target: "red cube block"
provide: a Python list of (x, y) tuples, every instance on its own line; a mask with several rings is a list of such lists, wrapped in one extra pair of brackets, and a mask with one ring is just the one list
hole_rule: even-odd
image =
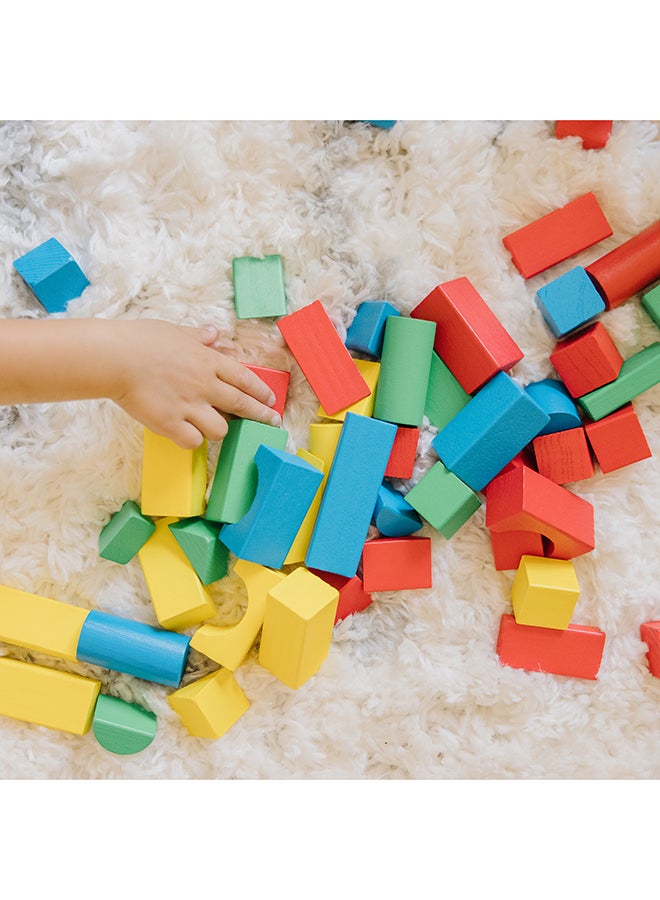
[(632, 403), (628, 403), (617, 411), (597, 421), (585, 424), (586, 434), (602, 472), (606, 473), (653, 456)]
[(660, 677), (660, 621), (650, 621), (641, 625), (640, 630), (640, 637), (648, 646), (647, 659), (650, 673), (655, 677)]
[(573, 337), (560, 341), (550, 356), (550, 360), (572, 397), (579, 397), (605, 384), (612, 382), (618, 377), (623, 362), (623, 358), (603, 324), (598, 322)]
[(536, 466), (539, 473), (558, 484), (565, 484), (589, 478), (594, 475), (594, 465), (583, 426), (539, 436), (533, 440), (533, 447), (536, 459)]
[(407, 479), (412, 478), (419, 439), (420, 429), (416, 427), (398, 426), (392, 449), (384, 476), (392, 478)]
[(426, 537), (405, 537), (401, 538), (379, 538), (367, 541), (364, 546), (362, 557), (362, 577), (365, 591), (388, 591), (430, 588), (432, 584), (432, 570), (431, 539)]
[(555, 124), (555, 138), (560, 139), (573, 136), (581, 138), (583, 149), (600, 149), (604, 147), (611, 136), (613, 124), (613, 120), (557, 120)]
[(339, 591), (339, 599), (334, 624), (346, 618), (350, 615), (366, 609), (372, 602), (372, 596), (364, 590), (362, 579), (358, 576), (349, 577), (310, 568), (311, 572)]

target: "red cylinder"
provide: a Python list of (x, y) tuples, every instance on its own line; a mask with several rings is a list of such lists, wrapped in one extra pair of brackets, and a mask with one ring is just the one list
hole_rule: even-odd
[(660, 220), (659, 220), (585, 268), (599, 290), (608, 308), (612, 310), (649, 285), (660, 278)]

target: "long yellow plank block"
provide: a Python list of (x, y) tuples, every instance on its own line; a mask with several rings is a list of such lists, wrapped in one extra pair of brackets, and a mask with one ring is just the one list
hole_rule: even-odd
[(318, 488), (313, 500), (284, 561), (284, 565), (304, 562), (305, 557), (324, 491), (328, 470), (323, 460), (304, 449), (299, 449), (295, 454), (324, 473), (324, 477)]
[(143, 447), (141, 497), (140, 509), (144, 516), (172, 516), (182, 518), (201, 515), (205, 508), (208, 445), (206, 441), (196, 450), (185, 450), (170, 440), (145, 429)]
[(89, 731), (101, 685), (101, 681), (9, 658), (0, 658), (0, 715), (80, 735)]
[(76, 650), (83, 624), (89, 614), (89, 610), (5, 586), (0, 586), (0, 641), (71, 661), (76, 661)]

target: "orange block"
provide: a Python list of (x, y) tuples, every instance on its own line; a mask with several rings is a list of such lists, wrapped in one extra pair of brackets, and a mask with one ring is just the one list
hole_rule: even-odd
[(339, 591), (339, 600), (334, 624), (348, 617), (348, 616), (366, 609), (372, 602), (371, 594), (365, 591), (362, 579), (358, 576), (348, 577), (311, 568), (311, 572)]
[(597, 322), (580, 333), (559, 342), (549, 358), (572, 397), (580, 397), (587, 393), (615, 380), (618, 376), (623, 363), (623, 358), (602, 322)]
[(254, 373), (271, 388), (276, 397), (276, 401), (272, 408), (282, 416), (284, 412), (288, 391), (290, 379), (290, 373), (286, 371), (244, 363), (242, 364)]
[(430, 588), (432, 584), (432, 571), (431, 540), (427, 537), (404, 537), (402, 538), (378, 538), (366, 542), (363, 549), (362, 560), (362, 580), (366, 591), (388, 591)]
[(533, 448), (536, 459), (536, 467), (540, 474), (558, 484), (565, 484), (578, 481), (592, 477), (595, 471), (584, 428), (578, 427), (561, 431), (539, 436), (533, 440)]
[(615, 308), (640, 291), (660, 278), (660, 220), (659, 220), (586, 267), (586, 271), (595, 283), (604, 301), (609, 309)]
[(570, 624), (566, 630), (517, 624), (513, 615), (504, 614), (501, 619), (497, 643), (497, 653), (502, 664), (510, 667), (565, 676), (595, 680), (601, 664), (606, 635), (599, 629), (584, 625)]
[(555, 138), (560, 139), (575, 136), (581, 139), (583, 149), (600, 149), (604, 147), (611, 136), (613, 124), (613, 120), (557, 120), (555, 124)]
[(620, 409), (601, 419), (585, 425), (586, 434), (602, 472), (607, 473), (653, 456), (632, 403), (628, 403)]
[(540, 534), (533, 532), (520, 531), (500, 532), (490, 531), (491, 544), (495, 569), (499, 571), (518, 569), (522, 556), (528, 555), (540, 557), (544, 556), (543, 538)]
[(413, 473), (420, 433), (419, 427), (398, 426), (392, 449), (384, 476), (401, 479), (408, 479), (412, 477)]
[(650, 673), (655, 677), (660, 677), (660, 621), (649, 621), (641, 625), (640, 630), (640, 637), (648, 646), (647, 659)]

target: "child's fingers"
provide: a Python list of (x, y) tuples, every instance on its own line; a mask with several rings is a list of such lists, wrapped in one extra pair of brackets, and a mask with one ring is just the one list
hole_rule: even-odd
[(169, 438), (184, 449), (194, 450), (201, 446), (204, 439), (204, 435), (193, 423), (183, 420), (177, 422), (165, 431), (162, 432), (164, 436)]
[(281, 417), (277, 412), (248, 394), (219, 379), (212, 405), (219, 411), (239, 417), (253, 420), (277, 427), (281, 426)]
[(205, 406), (196, 411), (189, 417), (190, 421), (208, 440), (215, 441), (221, 441), (226, 435), (228, 430), (228, 426), (224, 417), (215, 409), (209, 406)]
[(218, 355), (217, 372), (219, 378), (239, 391), (252, 397), (266, 406), (271, 406), (276, 402), (276, 398), (270, 387), (252, 371), (240, 363), (230, 358)]

